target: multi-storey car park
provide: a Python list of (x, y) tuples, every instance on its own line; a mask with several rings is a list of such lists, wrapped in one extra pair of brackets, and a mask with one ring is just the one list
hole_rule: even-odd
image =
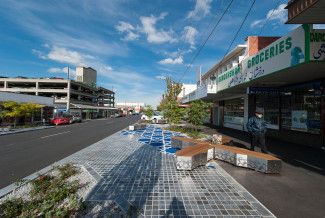
[(77, 113), (83, 117), (83, 119), (87, 119), (103, 117), (107, 117), (115, 111), (114, 105), (115, 93), (107, 88), (92, 86), (84, 83), (68, 79), (56, 78), (28, 78), (24, 77), (8, 78), (2, 77), (4, 78), (0, 78), (0, 91), (42, 96), (49, 97), (53, 97), (54, 99), (55, 112), (58, 113), (68, 112), (72, 114)]

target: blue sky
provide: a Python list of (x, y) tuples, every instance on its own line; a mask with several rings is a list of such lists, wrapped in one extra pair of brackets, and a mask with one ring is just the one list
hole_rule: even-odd
[[(196, 78), (195, 73), (197, 66), (201, 65), (204, 72), (223, 57), (231, 40), (238, 28), (249, 7), (251, 0), (234, 0), (228, 12), (196, 60), (185, 74), (187, 68), (194, 55), (219, 17), (226, 7), (230, 0), (109, 0), (60, 0), (44, 1), (40, 0), (8, 1), (2, 0), (0, 6), (0, 76), (57, 77), (67, 77), (67, 67), (74, 70), (79, 64), (95, 68), (98, 73), (98, 85), (116, 90), (117, 101), (138, 101), (157, 105), (165, 88), (164, 81), (158, 78), (170, 75), (174, 80), (187, 83), (194, 83)], [(294, 26), (284, 24), (287, 15), (284, 6), (288, 0), (258, 0), (252, 10), (234, 44), (242, 44), (247, 36), (258, 34), (265, 23), (266, 26), (261, 35), (281, 36), (291, 30)]]

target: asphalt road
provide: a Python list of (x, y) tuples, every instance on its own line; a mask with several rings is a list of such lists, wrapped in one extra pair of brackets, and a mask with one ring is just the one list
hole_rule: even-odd
[(2, 136), (0, 136), (0, 189), (41, 169), (78, 151), (114, 133), (124, 128), (140, 119), (140, 116), (127, 116), (129, 117), (113, 118), (96, 120), (92, 120), (70, 125), (60, 126), (53, 128), (28, 132)]

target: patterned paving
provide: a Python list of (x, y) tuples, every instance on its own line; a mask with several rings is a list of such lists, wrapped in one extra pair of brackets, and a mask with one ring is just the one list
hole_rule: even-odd
[(138, 141), (144, 144), (149, 145), (156, 147), (161, 152), (167, 154), (175, 154), (177, 150), (177, 149), (171, 147), (171, 137), (174, 136), (183, 136), (183, 134), (166, 130), (161, 129), (163, 128), (157, 127), (152, 126), (154, 125), (148, 125), (146, 129), (142, 130), (130, 131), (125, 130), (121, 132), (123, 136), (124, 135), (138, 135), (139, 137)]
[[(63, 162), (74, 162), (82, 164), (86, 166), (94, 176), (98, 177), (98, 183), (89, 196), (89, 200), (96, 201), (115, 200), (126, 212), (130, 204), (141, 210), (142, 216), (149, 217), (274, 217), (271, 213), (228, 174), (220, 167), (215, 162), (214, 167), (200, 167), (192, 171), (176, 171), (175, 156), (161, 152), (162, 145), (158, 146), (152, 146), (152, 142), (156, 140), (154, 135), (160, 135), (159, 142), (164, 141), (166, 150), (166, 141), (168, 149), (168, 135), (171, 136), (170, 132), (164, 135), (161, 129), (150, 127), (149, 130), (136, 132), (132, 133), (125, 131), (117, 133), (94, 144), (86, 148), (63, 160)], [(151, 140), (145, 142), (141, 141), (145, 135)]]

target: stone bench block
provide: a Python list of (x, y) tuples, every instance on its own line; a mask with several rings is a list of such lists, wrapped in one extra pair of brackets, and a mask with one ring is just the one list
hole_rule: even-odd
[(229, 137), (224, 135), (218, 134), (213, 134), (212, 137), (212, 143), (215, 144), (219, 145), (224, 144), (222, 145), (227, 144), (232, 142), (232, 139)]
[(199, 166), (204, 166), (207, 162), (207, 152), (203, 152), (192, 156), (177, 156), (176, 165), (177, 169), (180, 170), (191, 170)]
[(248, 156), (247, 161), (247, 167), (255, 170), (260, 172), (267, 173), (280, 173), (282, 167), (282, 163), (281, 160), (278, 159), (270, 160), (258, 157), (252, 156)]
[(146, 128), (146, 124), (136, 124), (134, 125), (130, 125), (128, 129), (130, 130), (128, 131), (132, 131), (144, 129)]
[(187, 147), (196, 145), (196, 142), (195, 141), (187, 140), (185, 139), (187, 138), (173, 137), (171, 139), (171, 145), (173, 148), (182, 149)]
[(210, 148), (209, 150), (208, 148), (207, 155), (207, 161), (211, 160), (215, 158), (215, 149), (214, 148)]
[(236, 166), (244, 167), (248, 167), (248, 156), (245, 154), (236, 154), (236, 158), (235, 163)]
[(235, 165), (236, 163), (236, 153), (235, 153), (231, 151), (226, 150), (222, 148), (215, 147), (214, 150), (215, 158), (216, 158), (223, 161), (228, 162)]

